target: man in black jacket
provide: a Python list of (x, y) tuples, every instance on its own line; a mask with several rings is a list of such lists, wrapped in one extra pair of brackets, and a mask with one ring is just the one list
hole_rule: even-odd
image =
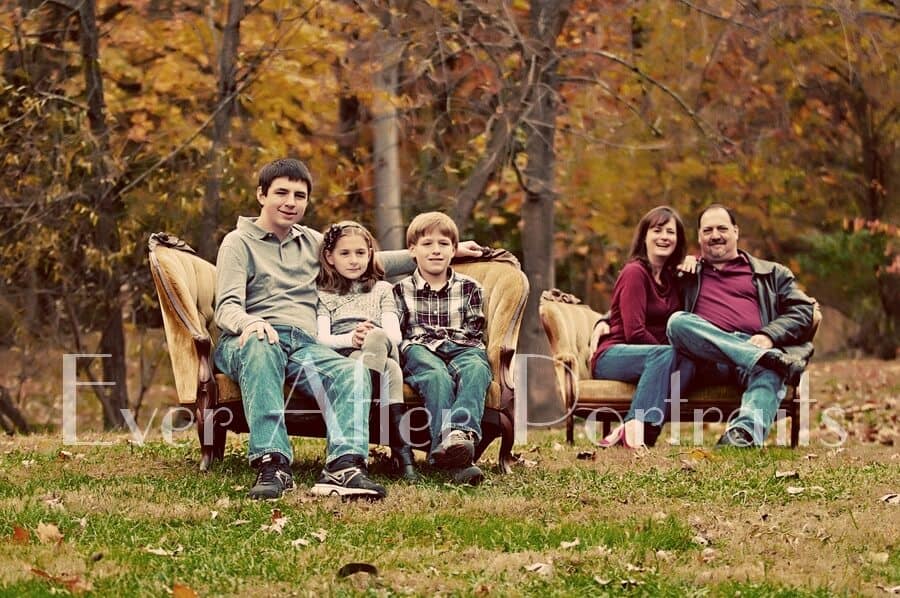
[(798, 288), (791, 270), (779, 264), (755, 258), (737, 248), (739, 233), (732, 211), (719, 204), (713, 204), (700, 213), (698, 223), (701, 258), (696, 274), (684, 280), (685, 310), (672, 315), (668, 322), (667, 333), (672, 346), (699, 364), (696, 378), (705, 383), (718, 380), (738, 381), (745, 389), (739, 411), (730, 421), (717, 446), (762, 446), (785, 394), (785, 384), (796, 384), (812, 354), (813, 316), (816, 302)]

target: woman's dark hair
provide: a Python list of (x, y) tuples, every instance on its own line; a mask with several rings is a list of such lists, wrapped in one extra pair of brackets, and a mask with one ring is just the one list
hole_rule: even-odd
[(643, 216), (638, 225), (634, 235), (629, 254), (629, 261), (638, 260), (649, 266), (649, 260), (646, 247), (646, 237), (649, 230), (654, 227), (663, 225), (671, 219), (675, 220), (676, 236), (676, 247), (664, 265), (664, 270), (673, 268), (683, 261), (687, 251), (684, 225), (678, 213), (672, 208), (668, 206), (659, 206), (652, 209)]
[[(375, 255), (378, 250), (377, 242), (369, 231), (359, 223), (352, 221), (344, 221), (331, 225), (327, 230), (320, 246), (319, 253), (320, 270), (316, 280), (318, 289), (324, 291), (337, 293), (342, 295), (349, 292), (354, 282), (360, 282), (362, 292), (370, 292), (377, 281), (384, 279), (384, 272)], [(347, 236), (360, 236), (365, 240), (370, 255), (368, 263), (364, 272), (356, 281), (352, 281), (341, 275), (333, 265), (329, 264), (326, 258), (326, 253), (333, 253), (339, 240)]]

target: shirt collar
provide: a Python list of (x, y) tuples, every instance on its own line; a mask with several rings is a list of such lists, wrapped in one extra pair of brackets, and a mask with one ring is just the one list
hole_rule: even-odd
[[(237, 228), (242, 232), (248, 234), (254, 238), (262, 240), (272, 233), (263, 229), (256, 224), (258, 217), (248, 217), (240, 216), (238, 220)], [(296, 223), (292, 227), (284, 241), (289, 241), (297, 237), (306, 236), (305, 228)]]
[(441, 291), (446, 288), (454, 282), (455, 278), (455, 273), (452, 268), (448, 267), (447, 271), (448, 273), (448, 277), (445, 285), (439, 289), (432, 289), (428, 282), (424, 280), (424, 278), (420, 276), (418, 268), (412, 273), (413, 282), (416, 290), (424, 290), (424, 289)]
[(726, 262), (722, 263), (718, 269), (711, 263), (701, 259), (702, 262), (709, 268), (718, 271), (725, 270), (741, 266), (745, 264), (751, 266), (752, 271), (752, 266), (747, 255), (739, 250), (738, 256)]

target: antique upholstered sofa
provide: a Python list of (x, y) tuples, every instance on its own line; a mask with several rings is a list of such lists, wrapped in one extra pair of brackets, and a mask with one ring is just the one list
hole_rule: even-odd
[[(628, 411), (635, 386), (624, 382), (592, 379), (589, 369), (590, 350), (589, 345), (594, 326), (603, 316), (571, 295), (557, 292), (544, 292), (539, 308), (540, 319), (548, 339), (554, 364), (557, 386), (565, 411), (567, 442), (574, 443), (574, 417), (585, 417), (601, 423), (603, 435), (609, 434), (612, 423), (618, 423)], [(743, 391), (740, 387), (726, 385), (706, 386), (694, 383), (679, 405), (678, 418), (681, 422), (723, 422), (739, 407)], [(795, 448), (800, 440), (801, 427), (808, 422), (810, 404), (808, 372), (804, 372), (798, 385), (789, 388), (778, 411), (777, 420), (791, 418), (790, 445)], [(817, 306), (814, 317), (814, 327), (818, 326), (821, 315)]]
[[(215, 266), (197, 256), (189, 246), (176, 237), (156, 232), (149, 239), (149, 264), (158, 295), (179, 404), (190, 409), (195, 416), (201, 448), (200, 470), (206, 470), (215, 460), (223, 457), (226, 431), (248, 432), (238, 384), (214, 369), (212, 354), (219, 332), (213, 320), (216, 281)], [(501, 471), (508, 471), (514, 460), (511, 453), (514, 429), (515, 395), (511, 367), (529, 288), (527, 279), (512, 256), (504, 251), (494, 250), (480, 260), (454, 262), (454, 269), (473, 278), (483, 284), (487, 353), (493, 372), (493, 380), (487, 394), (482, 426), (483, 437), (476, 449), (476, 460), (493, 440), (500, 438), (499, 463)], [(287, 431), (294, 436), (325, 437), (324, 422), (313, 399), (305, 396), (291, 396), (286, 416)], [(413, 445), (425, 447), (428, 442), (427, 419), (422, 409), (410, 413)], [(388, 442), (379, 409), (372, 409), (370, 421), (370, 442)], [(422, 405), (421, 400), (406, 386), (406, 400), (408, 405)]]

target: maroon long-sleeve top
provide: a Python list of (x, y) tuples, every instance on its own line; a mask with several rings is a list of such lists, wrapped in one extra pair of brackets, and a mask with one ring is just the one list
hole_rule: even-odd
[(601, 340), (596, 351), (591, 360), (591, 371), (593, 371), (596, 361), (606, 349), (614, 345), (623, 344), (668, 344), (666, 333), (666, 324), (671, 314), (683, 308), (683, 303), (679, 290), (672, 277), (664, 273), (662, 285), (655, 283), (648, 265), (635, 259), (624, 266), (614, 286), (609, 318), (610, 333)]

